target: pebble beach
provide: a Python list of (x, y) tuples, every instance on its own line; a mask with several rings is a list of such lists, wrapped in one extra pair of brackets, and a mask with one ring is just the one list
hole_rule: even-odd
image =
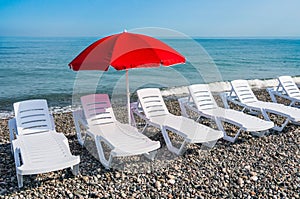
[[(65, 134), (69, 141), (72, 154), (80, 156), (80, 175), (74, 177), (69, 169), (62, 170), (38, 175), (24, 176), (24, 187), (19, 190), (17, 183), (14, 160), (10, 150), (9, 132), (6, 119), (0, 119), (0, 198), (236, 198), (300, 198), (300, 127), (290, 123), (282, 132), (271, 131), (268, 135), (261, 137), (254, 137), (248, 132), (242, 132), (236, 143), (230, 143), (220, 139), (214, 148), (205, 151), (201, 145), (193, 144), (188, 145), (185, 153), (181, 156), (174, 156), (167, 151), (162, 136), (158, 130), (150, 127), (146, 130), (152, 140), (160, 140), (162, 148), (157, 155), (157, 160), (154, 160), (150, 169), (142, 169), (137, 172), (129, 169), (105, 169), (97, 159), (84, 147), (78, 144), (73, 119), (71, 113), (56, 113), (54, 117), (57, 131)], [(180, 115), (180, 109), (176, 99), (169, 99), (166, 101), (169, 111), (174, 114)], [(265, 90), (254, 90), (259, 100), (270, 101), (269, 96)], [(234, 131), (236, 127), (228, 126), (229, 131)], [(281, 119), (272, 117), (277, 123)], [(165, 157), (171, 157), (164, 163)], [(203, 123), (210, 125), (205, 119)], [(122, 114), (126, 117), (126, 112)]]

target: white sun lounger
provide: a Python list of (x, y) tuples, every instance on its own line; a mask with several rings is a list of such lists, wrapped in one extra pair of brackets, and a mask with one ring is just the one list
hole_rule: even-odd
[(224, 93), (222, 97), (223, 102), (225, 107), (229, 107), (227, 101), (230, 101), (238, 105), (243, 107), (243, 111), (248, 110), (254, 114), (262, 114), (265, 120), (271, 121), (268, 113), (270, 113), (284, 117), (285, 119), (281, 126), (274, 125), (273, 129), (277, 131), (282, 131), (283, 129), (288, 123), (290, 121), (296, 124), (299, 124), (300, 118), (300, 111), (299, 109), (271, 102), (259, 101), (254, 94), (251, 89), (246, 80), (235, 80), (231, 82), (232, 90), (228, 93)]
[[(144, 129), (149, 125), (161, 129), (162, 134), (165, 141), (168, 149), (172, 152), (178, 155), (183, 153), (184, 148), (187, 143), (201, 143), (207, 145), (205, 146), (213, 147), (217, 141), (219, 139), (223, 137), (223, 133), (222, 132), (197, 123), (191, 119), (180, 116), (176, 116), (170, 113), (169, 112), (164, 102), (159, 89), (153, 88), (149, 88), (143, 89), (137, 91), (138, 98), (138, 102), (131, 104), (132, 111), (146, 121), (146, 125)], [(169, 136), (167, 130), (171, 131), (180, 136), (184, 139), (179, 148), (177, 148), (172, 144)]]
[[(79, 143), (83, 145), (85, 140), (86, 139), (81, 136), (81, 132), (79, 124), (80, 122), (86, 125), (86, 134), (94, 138), (97, 149), (99, 159), (105, 168), (110, 168), (113, 157), (128, 156), (139, 155), (143, 154), (147, 157), (153, 160), (156, 153), (156, 150), (160, 148), (160, 141), (153, 141), (143, 134), (139, 133), (137, 129), (127, 124), (123, 124), (117, 121), (113, 112), (109, 98), (107, 94), (92, 94), (85, 96), (81, 97), (81, 101), (85, 118), (82, 117), (82, 110), (78, 110), (73, 113), (74, 116), (76, 129)], [(110, 153), (109, 158), (105, 158), (103, 144), (104, 143), (111, 149)], [(80, 121), (85, 120), (85, 123)]]
[(44, 173), (59, 170), (70, 167), (74, 175), (77, 175), (79, 171), (79, 164), (80, 160), (79, 156), (74, 156), (71, 154), (67, 138), (61, 133), (56, 133), (53, 119), (48, 110), (47, 101), (45, 100), (30, 100), (14, 103), (15, 118), (9, 120), (9, 124), (10, 138), (15, 161), (18, 184), (19, 188), (23, 186), (23, 175), (27, 175)]
[(279, 82), (277, 87), (273, 88), (267, 88), (268, 93), (269, 93), (271, 98), (273, 102), (277, 103), (277, 101), (276, 96), (289, 100), (290, 102), (289, 106), (295, 106), (299, 108), (300, 107), (295, 104), (300, 102), (300, 91), (299, 89), (291, 77), (292, 76), (280, 76), (278, 79)]
[[(187, 97), (178, 99), (183, 116), (189, 117), (186, 109), (190, 110), (198, 114), (199, 116), (196, 121), (197, 121), (202, 117), (208, 118), (212, 120), (216, 123), (218, 127), (224, 134), (223, 140), (224, 139), (231, 142), (235, 142), (241, 131), (257, 132), (256, 135), (263, 135), (265, 132), (274, 127), (274, 122), (262, 120), (256, 117), (245, 114), (245, 113), (230, 109), (226, 109), (219, 107), (213, 97), (207, 84), (196, 84), (188, 87), (190, 95)], [(237, 132), (234, 137), (228, 136), (224, 128), (223, 121), (234, 125), (239, 128)]]

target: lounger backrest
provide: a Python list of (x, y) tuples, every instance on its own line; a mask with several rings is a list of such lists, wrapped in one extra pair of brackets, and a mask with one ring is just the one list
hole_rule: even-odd
[(245, 80), (233, 80), (232, 82), (231, 80), (231, 85), (235, 93), (239, 99), (241, 103), (249, 103), (258, 101), (256, 97), (250, 87), (247, 81)]
[(189, 91), (194, 103), (199, 111), (204, 110), (208, 110), (213, 109), (218, 107), (215, 100), (214, 99), (207, 84), (196, 84), (188, 87)]
[(25, 101), (14, 103), (14, 108), (15, 116), (17, 127), (18, 135), (22, 135), (38, 133), (46, 132), (53, 129), (54, 128), (52, 124), (51, 118), (49, 114), (48, 106), (46, 100), (28, 100), (26, 101)]
[(294, 98), (300, 98), (300, 92), (297, 86), (293, 80), (290, 76), (280, 76), (278, 79), (280, 83), (280, 84), (288, 96)]
[(151, 117), (160, 116), (164, 115), (169, 114), (168, 110), (163, 100), (160, 90), (156, 88), (147, 88), (145, 89), (141, 89), (137, 91), (138, 98), (140, 103), (147, 118), (150, 119)]
[(88, 125), (94, 126), (96, 125), (100, 125), (112, 123), (116, 121), (114, 113), (110, 102), (109, 97), (107, 94), (92, 94), (81, 97), (81, 101), (86, 119), (87, 119)]

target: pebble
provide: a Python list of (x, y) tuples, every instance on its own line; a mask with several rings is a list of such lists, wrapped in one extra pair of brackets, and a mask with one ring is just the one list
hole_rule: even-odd
[(175, 185), (175, 180), (173, 179), (169, 179), (168, 182), (169, 183), (173, 185), (174, 183)]
[(158, 189), (162, 188), (161, 187), (161, 182), (160, 181), (156, 181), (155, 183), (155, 187)]
[(116, 178), (120, 178), (121, 176), (122, 175), (118, 172), (116, 172), (115, 177)]
[(168, 175), (166, 176), (170, 179), (174, 179), (176, 177), (172, 175)]
[(243, 187), (244, 185), (244, 180), (242, 178), (238, 178), (238, 183), (240, 187)]
[(258, 174), (255, 172), (250, 172), (249, 171), (250, 175), (255, 176)]
[(249, 178), (253, 181), (257, 181), (258, 179), (259, 178), (255, 175), (254, 175)]
[[(81, 175), (74, 177), (68, 169), (38, 175), (24, 176), (24, 188), (17, 189), (14, 160), (10, 152), (9, 138), (7, 120), (0, 120), (0, 159), (1, 165), (0, 188), (0, 199), (13, 198), (133, 198), (208, 198), (215, 196), (222, 196), (226, 198), (242, 197), (247, 198), (266, 198), (270, 197), (285, 198), (299, 198), (299, 187), (296, 183), (300, 175), (299, 166), (300, 150), (294, 146), (300, 144), (300, 127), (290, 124), (279, 134), (273, 131), (267, 136), (258, 138), (252, 136), (247, 132), (242, 132), (234, 145), (222, 140), (218, 141), (215, 147), (204, 153), (198, 153), (202, 145), (192, 144), (188, 145), (186, 153), (182, 156), (175, 156), (167, 150), (162, 136), (159, 130), (151, 127), (146, 128), (145, 134), (162, 143), (154, 161), (148, 161), (142, 156), (133, 158), (141, 162), (126, 164), (108, 170), (103, 167), (95, 157), (86, 148), (79, 145), (76, 136), (72, 113), (61, 113), (54, 116), (57, 131), (62, 132), (67, 136), (72, 154), (79, 155), (81, 159), (80, 168)], [(177, 101), (170, 101), (166, 100), (166, 104), (172, 114), (180, 115), (180, 110)], [(116, 106), (115, 114), (118, 120), (123, 121), (126, 116), (126, 110)], [(259, 99), (265, 101), (269, 101), (269, 96), (265, 90), (255, 91)], [(236, 128), (225, 124), (226, 128), (232, 131)], [(210, 121), (203, 119), (203, 124), (210, 124)], [(118, 164), (123, 163), (123, 159), (118, 160)], [(126, 162), (131, 157), (125, 157)], [(219, 104), (218, 96), (215, 97)]]

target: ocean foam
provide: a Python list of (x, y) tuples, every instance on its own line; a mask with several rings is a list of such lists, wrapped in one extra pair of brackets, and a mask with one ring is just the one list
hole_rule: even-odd
[[(263, 80), (256, 79), (252, 80), (248, 80), (249, 85), (254, 89), (264, 89), (270, 87), (276, 87), (278, 84), (278, 80), (276, 79), (271, 79)], [(184, 86), (180, 87), (176, 87), (168, 89), (162, 91), (162, 95), (165, 96), (170, 96), (174, 95), (177, 96), (188, 95), (188, 90), (187, 86)], [(231, 83), (227, 81), (225, 82), (216, 82), (210, 83), (208, 84), (211, 91), (214, 92), (221, 92), (230, 91), (231, 87), (230, 84)], [(293, 79), (296, 84), (300, 84), (300, 77), (294, 77)]]
[[(251, 87), (251, 88), (258, 89), (264, 89), (270, 87), (275, 87), (279, 84), (278, 83), (277, 79), (273, 79), (263, 80), (256, 79), (252, 80), (248, 80), (248, 82)], [(181, 87), (177, 87), (171, 88), (164, 90), (162, 90), (162, 95), (166, 97), (171, 96), (184, 96), (188, 95), (188, 90), (187, 86), (183, 86)], [(226, 81), (227, 82), (217, 82), (209, 83), (210, 90), (213, 92), (221, 92), (230, 91), (231, 87), (230, 82)], [(53, 113), (66, 113), (71, 112), (76, 109), (78, 108), (71, 105), (67, 105), (69, 106), (61, 107), (57, 106), (53, 107), (49, 107), (50, 112)], [(0, 119), (8, 119), (14, 116), (14, 115), (13, 111), (2, 111), (4, 112), (0, 112)], [(296, 82), (295, 83), (299, 85), (300, 83), (300, 77), (295, 77), (292, 79)]]

